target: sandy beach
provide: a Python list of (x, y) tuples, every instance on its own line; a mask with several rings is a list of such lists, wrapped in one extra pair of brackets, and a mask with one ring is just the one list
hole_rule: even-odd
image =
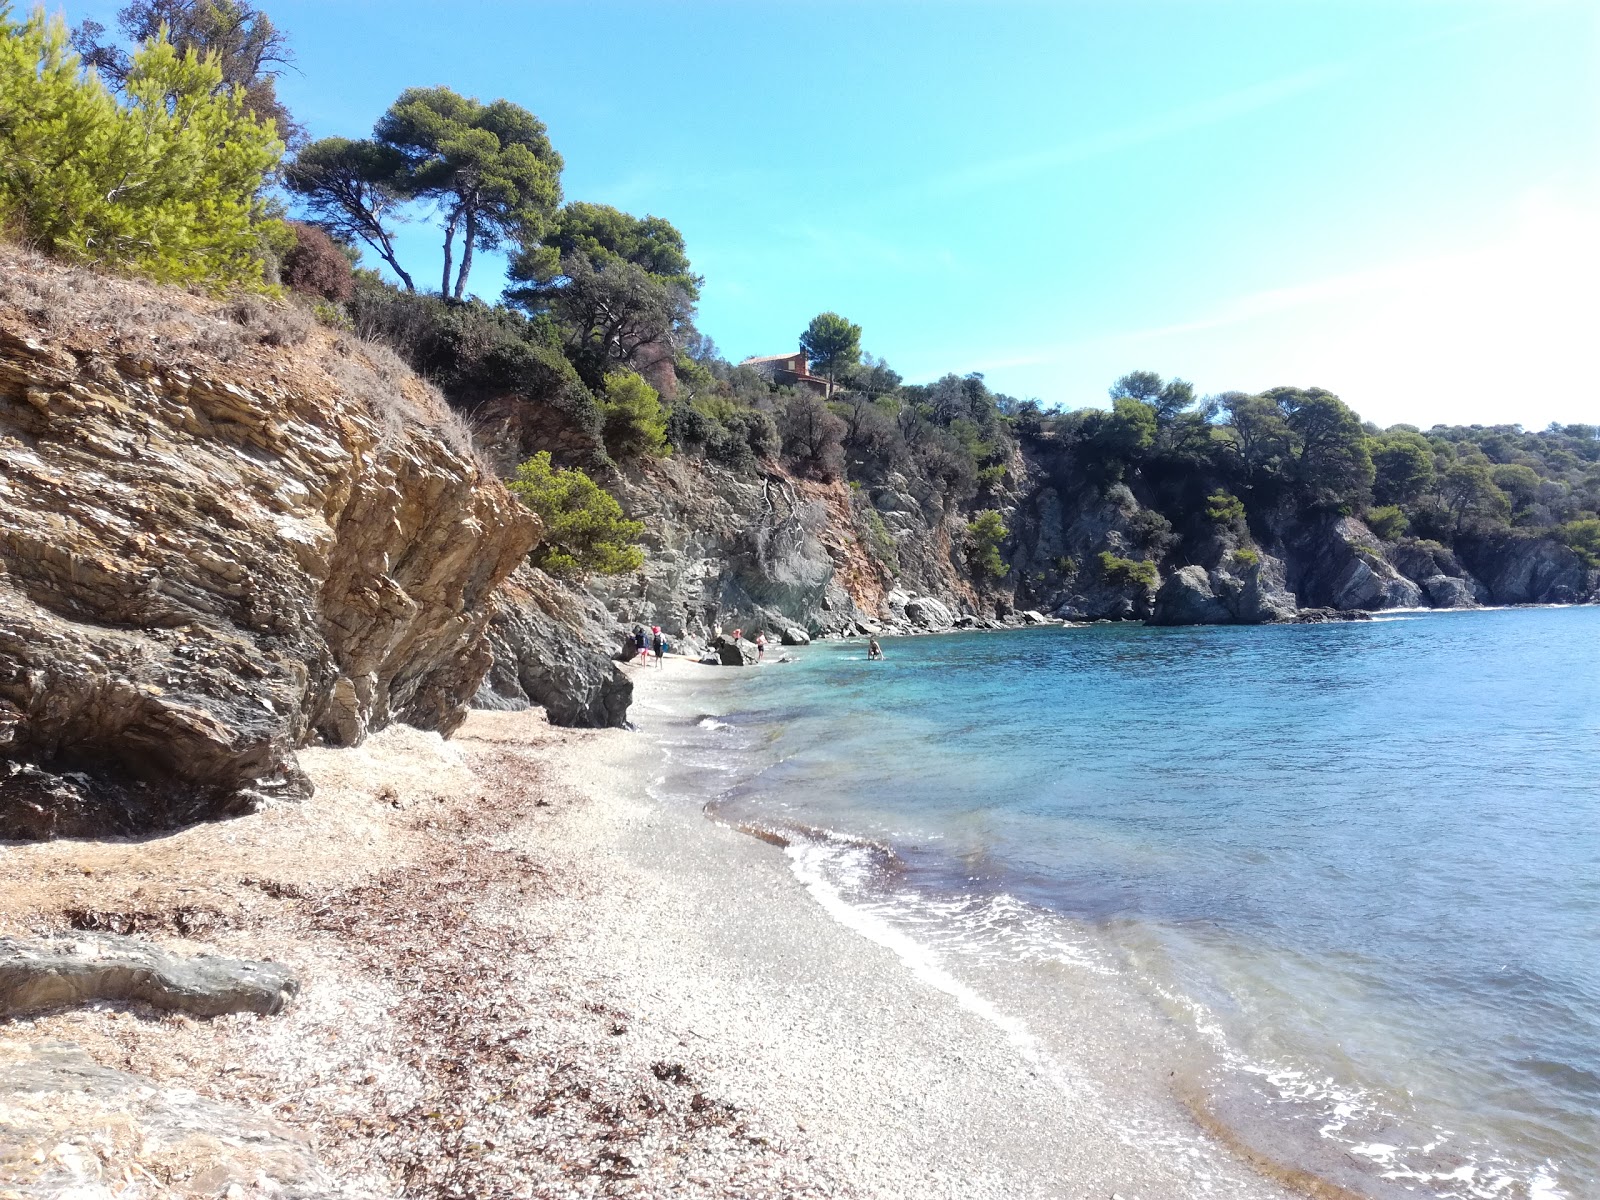
[[(647, 793), (659, 759), (648, 732), (555, 730), (537, 713), (475, 713), (453, 740), (393, 727), (356, 749), (303, 754), (319, 790), (312, 801), (146, 841), (13, 845), (0, 852), (0, 933), (23, 936), (113, 929), (175, 948), (286, 962), (302, 975), (302, 993), (284, 1014), (195, 1020), (109, 1004), (0, 1026), (0, 1053), (15, 1064), (50, 1042), (76, 1045), (97, 1064), (146, 1078), (138, 1103), (8, 1089), (0, 1098), (0, 1196), (200, 1195), (1093, 1197), (1282, 1196), (1287, 1192), (1214, 1144), (1147, 1085), (1162, 1063), (1121, 1061), (1086, 1028), (1081, 1061), (1042, 1060), (981, 1001), (819, 904), (779, 848)], [(645, 705), (661, 689), (692, 687), (700, 667), (675, 659), (662, 671), (634, 668)], [(157, 1120), (178, 1101), (210, 1104), (211, 1125)], [(269, 1131), (239, 1137), (231, 1119)]]

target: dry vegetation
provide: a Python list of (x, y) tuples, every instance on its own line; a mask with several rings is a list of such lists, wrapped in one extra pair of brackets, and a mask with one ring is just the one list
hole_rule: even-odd
[(184, 290), (101, 274), (55, 261), (19, 245), (0, 241), (0, 310), (12, 308), (31, 326), (74, 353), (105, 353), (247, 382), (262, 375), (308, 391), (330, 387), (358, 404), (381, 426), (387, 443), (413, 428), (434, 432), (457, 453), (482, 465), (466, 423), (435, 387), (418, 377), (389, 347), (322, 326), (299, 301), (275, 301), (248, 294), (222, 301), (198, 289)]

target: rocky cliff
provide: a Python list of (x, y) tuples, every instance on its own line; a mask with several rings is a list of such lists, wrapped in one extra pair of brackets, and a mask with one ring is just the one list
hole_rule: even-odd
[(249, 300), (229, 305), (67, 270), (7, 250), (0, 287), (0, 750), (0, 837), (71, 835), (166, 827), (308, 792), (294, 749), (313, 741), (348, 746), (392, 720), (449, 732), (489, 667), (490, 597), (536, 542), (538, 524), (477, 461), (470, 439), (440, 399), (388, 353), (317, 327), (294, 310)]
[[(964, 516), (941, 507), (932, 490), (900, 474), (867, 486), (816, 483), (771, 464), (759, 475), (741, 475), (687, 456), (628, 469), (613, 485), (630, 514), (646, 522), (647, 561), (638, 575), (590, 583), (589, 588), (623, 624), (657, 624), (694, 642), (733, 626), (780, 635), (792, 627), (820, 637), (1027, 623), (1031, 611), (1071, 620), (1145, 620), (1155, 624), (1263, 624), (1398, 608), (1582, 602), (1600, 597), (1600, 577), (1570, 549), (1548, 538), (1512, 534), (1463, 539), (1458, 552), (1414, 537), (1386, 543), (1356, 517), (1326, 512), (1282, 512), (1256, 526), (1191, 518), (1176, 525), (1162, 513), (1163, 487), (1137, 476), (1111, 484), (1077, 475), (1049, 446), (1024, 443), (1014, 457), (1004, 489), (986, 498), (1004, 517), (1006, 574), (997, 578), (973, 570), (966, 553)], [(1207, 480), (1196, 479), (1180, 510), (1203, 512)]]

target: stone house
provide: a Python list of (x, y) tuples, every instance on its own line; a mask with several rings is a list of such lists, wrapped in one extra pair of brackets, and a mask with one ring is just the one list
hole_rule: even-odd
[(758, 356), (745, 359), (737, 365), (750, 367), (778, 386), (792, 386), (812, 391), (815, 395), (826, 396), (828, 392), (828, 382), (825, 378), (811, 374), (805, 354), (799, 350), (788, 354)]

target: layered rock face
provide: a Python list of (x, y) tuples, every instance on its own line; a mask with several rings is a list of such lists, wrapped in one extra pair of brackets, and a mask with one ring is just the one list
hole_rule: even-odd
[(483, 635), (491, 595), (537, 540), (538, 524), (480, 465), (440, 399), (383, 353), (262, 305), (226, 310), (177, 294), (31, 263), (0, 292), (0, 752), (0, 838), (138, 831), (249, 810), (264, 797), (308, 794), (293, 749), (316, 738), (346, 746), (392, 720), (448, 732), (459, 722), (491, 659)]
[(553, 724), (598, 727), (625, 725), (633, 684), (614, 659), (622, 643), (620, 627), (602, 603), (581, 589), (560, 586), (538, 569), (523, 564), (493, 597), (486, 639), (494, 661), (473, 701), (474, 707), (504, 711), (542, 705)]

